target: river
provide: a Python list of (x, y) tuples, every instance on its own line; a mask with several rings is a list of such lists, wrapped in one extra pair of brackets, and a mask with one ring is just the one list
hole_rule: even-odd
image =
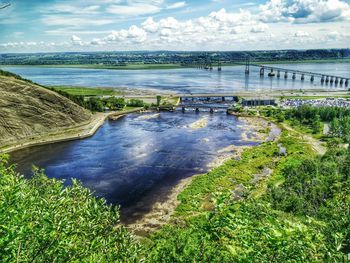
[[(225, 113), (210, 114), (202, 112), (198, 114), (192, 112), (180, 113), (160, 112), (162, 113), (131, 114), (115, 121), (108, 121), (99, 129), (95, 135), (87, 139), (39, 146), (17, 151), (11, 154), (11, 161), (18, 164), (17, 170), (30, 177), (32, 164), (45, 169), (48, 177), (66, 180), (66, 184), (70, 183), (70, 178), (77, 178), (97, 196), (106, 198), (109, 203), (120, 204), (122, 208), (128, 208), (129, 213), (133, 212), (132, 208), (145, 196), (151, 194), (157, 196), (161, 187), (164, 194), (164, 187), (168, 187), (169, 190), (182, 179), (190, 176), (208, 171), (210, 163), (228, 152), (217, 152), (230, 145), (257, 145), (258, 143), (252, 140), (243, 140), (242, 137), (247, 138), (245, 122)], [(152, 204), (144, 204), (150, 208)]]
[[(299, 75), (296, 80), (292, 80), (290, 74), (288, 80), (268, 77), (260, 78), (258, 68), (251, 67), (251, 72), (249, 76), (244, 75), (244, 67), (240, 66), (236, 66), (224, 67), (222, 71), (218, 72), (217, 70), (209, 71), (202, 69), (189, 68), (160, 70), (118, 70), (96, 69), (62, 68), (30, 67), (8, 67), (2, 66), (3, 69), (13, 72), (40, 84), (45, 85), (63, 85), (93, 87), (117, 87), (163, 91), (168, 91), (178, 93), (213, 93), (241, 91), (243, 90), (247, 91), (281, 89), (340, 89), (341, 85), (322, 84), (317, 77), (313, 83), (309, 82), (309, 77), (306, 77), (305, 81), (301, 81)], [(274, 65), (283, 68), (292, 69), (348, 77), (349, 77), (350, 69), (350, 63), (308, 63), (306, 64), (282, 64)]]

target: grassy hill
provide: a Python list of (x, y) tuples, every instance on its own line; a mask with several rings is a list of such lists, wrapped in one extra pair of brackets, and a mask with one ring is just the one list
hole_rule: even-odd
[(40, 135), (43, 136), (49, 133), (61, 131), (65, 129), (81, 125), (91, 119), (91, 113), (74, 103), (70, 100), (56, 93), (29, 81), (24, 80), (16, 75), (2, 71), (0, 75), (0, 147), (21, 143), (24, 140), (29, 140)]

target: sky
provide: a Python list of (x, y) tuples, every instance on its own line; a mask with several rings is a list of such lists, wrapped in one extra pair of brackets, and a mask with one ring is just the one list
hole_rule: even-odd
[(90, 0), (0, 0), (0, 7), (8, 2), (12, 5), (0, 10), (0, 53), (15, 52), (50, 52), (73, 51), (119, 51), (142, 50), (234, 51), (243, 50), (299, 49), (322, 48), (350, 48), (350, 0), (260, 0), (256, 1), (228, 0)]

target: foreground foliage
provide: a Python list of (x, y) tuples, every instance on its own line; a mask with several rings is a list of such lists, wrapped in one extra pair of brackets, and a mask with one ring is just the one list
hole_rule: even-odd
[(7, 156), (0, 156), (0, 262), (69, 262), (73, 261), (100, 262), (137, 262), (140, 249), (125, 228), (118, 224), (119, 220), (119, 213), (117, 208), (106, 205), (104, 200), (94, 198), (89, 190), (74, 181), (72, 186), (64, 188), (61, 182), (53, 179), (49, 179), (39, 170), (32, 179), (28, 180), (16, 174), (13, 167), (7, 167)]

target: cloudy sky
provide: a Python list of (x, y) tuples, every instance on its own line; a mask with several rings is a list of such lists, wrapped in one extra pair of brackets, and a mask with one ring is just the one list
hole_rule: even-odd
[(0, 5), (10, 2), (11, 6), (0, 10), (0, 53), (11, 52), (65, 51), (148, 50), (246, 50), (328, 48), (350, 48), (350, 0), (260, 0), (256, 1), (230, 0), (76, 0), (0, 0)]

